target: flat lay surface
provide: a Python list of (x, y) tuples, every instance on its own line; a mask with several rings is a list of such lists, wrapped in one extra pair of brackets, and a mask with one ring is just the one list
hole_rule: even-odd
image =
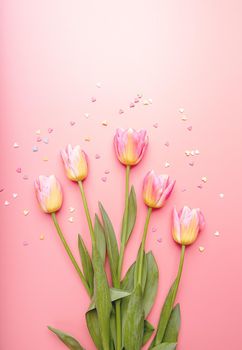
[(241, 182), (242, 51), (240, 43), (242, 5), (240, 1), (137, 1), (62, 1), (51, 0), (38, 2), (9, 0), (2, 1), (0, 14), (1, 74), (0, 91), (1, 137), (0, 212), (1, 218), (0, 261), (1, 284), (0, 349), (21, 350), (65, 349), (64, 345), (47, 329), (47, 324), (62, 329), (79, 339), (86, 350), (93, 350), (94, 346), (88, 333), (84, 316), (89, 304), (89, 299), (61, 245), (50, 217), (40, 211), (35, 196), (33, 183), (37, 176), (55, 174), (62, 184), (64, 196), (63, 206), (57, 216), (64, 233), (78, 261), (77, 234), (81, 233), (90, 249), (91, 243), (78, 187), (66, 178), (59, 152), (68, 144), (80, 144), (88, 155), (89, 175), (84, 184), (92, 216), (98, 211), (98, 199), (103, 203), (119, 237), (124, 203), (125, 169), (114, 156), (113, 137), (118, 127), (146, 128), (149, 138), (149, 144), (142, 163), (132, 168), (130, 178), (135, 187), (138, 203), (138, 220), (125, 254), (123, 274), (135, 259), (142, 233), (146, 211), (142, 198), (142, 184), (145, 174), (153, 168), (158, 174), (169, 174), (177, 183), (165, 207), (153, 212), (147, 239), (146, 250), (152, 250), (159, 265), (160, 276), (158, 295), (149, 319), (156, 326), (164, 298), (177, 272), (180, 248), (171, 237), (171, 215), (174, 205), (179, 209), (185, 205), (201, 208), (206, 220), (206, 227), (194, 244), (186, 250), (184, 268), (177, 300), (181, 303), (182, 323), (177, 350), (224, 350), (241, 347), (240, 322), (242, 277), (241, 270), (242, 260), (241, 255), (242, 239), (240, 226), (242, 189)]

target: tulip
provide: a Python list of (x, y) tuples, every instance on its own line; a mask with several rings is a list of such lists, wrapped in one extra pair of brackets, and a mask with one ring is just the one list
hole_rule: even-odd
[(67, 176), (70, 180), (75, 181), (80, 181), (84, 180), (87, 176), (88, 172), (87, 161), (87, 157), (86, 153), (82, 150), (81, 149), (80, 145), (78, 145), (73, 148), (72, 148), (71, 144), (68, 144), (65, 150), (61, 150), (61, 156), (66, 170)]
[(143, 198), (146, 205), (151, 208), (159, 208), (163, 207), (166, 201), (169, 197), (172, 191), (175, 184), (175, 181), (170, 179), (168, 175), (156, 175), (154, 171), (152, 170), (153, 171), (149, 171), (144, 179), (143, 186)]
[(172, 229), (172, 233), (174, 240), (178, 243), (182, 245), (190, 245), (196, 240), (199, 233), (204, 228), (205, 224), (204, 216), (199, 208), (191, 209), (187, 206), (184, 206), (182, 210), (178, 213), (174, 207), (173, 214)]
[(118, 158), (121, 163), (128, 166), (132, 166), (138, 164), (141, 160), (143, 156), (148, 144), (148, 140), (147, 131), (142, 129), (138, 131), (131, 128), (127, 129), (122, 129), (118, 128), (116, 132), (114, 139), (114, 145), (116, 153)]
[(61, 186), (59, 182), (54, 175), (50, 175), (52, 176), (39, 176), (37, 180), (35, 182), (35, 186), (37, 198), (40, 205), (42, 209), (45, 213), (53, 213), (59, 210), (62, 204), (62, 193)]

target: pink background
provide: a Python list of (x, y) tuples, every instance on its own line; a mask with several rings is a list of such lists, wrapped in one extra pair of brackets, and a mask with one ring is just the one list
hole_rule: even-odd
[[(170, 237), (170, 215), (173, 204), (179, 208), (185, 204), (202, 208), (208, 225), (195, 244), (187, 249), (184, 272), (178, 297), (182, 311), (182, 324), (178, 350), (192, 350), (241, 348), (241, 318), (242, 298), (241, 253), (242, 239), (239, 219), (241, 215), (241, 122), (242, 56), (241, 41), (242, 23), (241, 19), (242, 5), (241, 0), (221, 1), (108, 1), (2, 0), (0, 15), (1, 39), (1, 182), (1, 237), (0, 248), (1, 270), (1, 299), (0, 348), (6, 350), (20, 350), (65, 349), (64, 345), (45, 328), (49, 324), (73, 334), (86, 349), (94, 349), (85, 325), (84, 314), (88, 306), (88, 298), (65, 253), (49, 217), (40, 211), (34, 197), (33, 182), (38, 175), (55, 173), (63, 184), (64, 204), (58, 218), (67, 238), (77, 257), (77, 233), (81, 232), (90, 248), (90, 241), (77, 186), (66, 179), (58, 151), (68, 143), (80, 143), (89, 155), (90, 173), (85, 186), (92, 214), (97, 211), (97, 200), (101, 200), (109, 213), (118, 235), (124, 202), (124, 169), (115, 158), (112, 141), (116, 127), (147, 128), (151, 142), (142, 163), (132, 170), (131, 179), (137, 191), (139, 218), (126, 254), (124, 270), (131, 264), (135, 257), (144, 222), (145, 208), (141, 198), (142, 178), (151, 167), (159, 173), (168, 172), (177, 182), (174, 193), (165, 208), (154, 213), (151, 220), (147, 248), (153, 250), (160, 269), (160, 284), (155, 306), (148, 319), (156, 325), (165, 294), (176, 273), (179, 257), (179, 248)], [(128, 107), (139, 92), (144, 96), (132, 109)], [(36, 141), (38, 128), (42, 137), (49, 137), (49, 144)], [(185, 150), (199, 149), (200, 155), (186, 157)], [(140, 102), (151, 97), (153, 103), (147, 106)], [(182, 122), (181, 106), (189, 120)], [(106, 182), (101, 181), (105, 171), (110, 169)], [(76, 208), (75, 213), (69, 214), (70, 205)], [(28, 216), (23, 215), (23, 209), (31, 210)], [(203, 176), (208, 178), (207, 184), (200, 181)], [(74, 224), (67, 221), (70, 216), (74, 216)], [(202, 254), (198, 249), (199, 245), (206, 248)], [(36, 145), (39, 152), (34, 153), (31, 148)], [(108, 126), (102, 126), (102, 120), (107, 120)], [(14, 141), (19, 144), (19, 148), (13, 148)], [(23, 168), (21, 174), (15, 171), (19, 167)], [(215, 231), (221, 232), (219, 238), (214, 235)], [(171, 167), (165, 168), (165, 162), (169, 162)], [(48, 135), (48, 128), (53, 128), (53, 132)], [(10, 202), (9, 206), (3, 205), (6, 200)], [(96, 102), (91, 102), (92, 96), (96, 97)], [(101, 89), (95, 85), (101, 81)], [(117, 113), (122, 107), (124, 114)], [(16, 191), (18, 198), (11, 197)], [(41, 233), (46, 237), (40, 241)], [(84, 140), (90, 136), (90, 143)]]

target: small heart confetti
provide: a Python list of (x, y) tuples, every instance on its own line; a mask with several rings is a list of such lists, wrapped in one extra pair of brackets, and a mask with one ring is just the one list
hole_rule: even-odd
[(37, 152), (38, 151), (38, 147), (37, 146), (33, 146), (32, 149), (33, 152)]
[(40, 135), (41, 132), (39, 128), (36, 132), (36, 135)]
[(30, 244), (26, 241), (24, 241), (23, 244), (23, 246), (28, 246)]
[(48, 157), (44, 157), (43, 160), (44, 161), (48, 161)]
[(165, 162), (165, 166), (164, 164), (165, 168), (166, 168), (170, 167), (170, 163), (169, 162)]
[(109, 171), (108, 169), (104, 171), (105, 174), (109, 174), (110, 173), (110, 169)]
[(204, 187), (200, 184), (196, 186), (198, 187), (196, 188), (202, 189)]
[(185, 153), (186, 156), (190, 156), (190, 151), (188, 150), (186, 150)]
[(137, 97), (135, 98), (134, 99), (134, 103), (138, 103), (139, 102), (139, 98)]
[(150, 97), (148, 100), (149, 104), (152, 104), (153, 102), (153, 101)]
[(157, 231), (157, 227), (152, 227), (152, 231), (153, 233)]
[(224, 193), (220, 193), (219, 196), (222, 200), (224, 197)]
[(86, 137), (85, 136), (84, 141), (89, 142), (91, 141), (90, 137)]
[(149, 101), (146, 99), (142, 101), (143, 105), (149, 105)]
[(88, 119), (90, 115), (88, 114), (90, 113), (84, 113), (85, 118), (87, 118)]
[(186, 110), (183, 108), (179, 108), (179, 112), (182, 113)]
[(42, 233), (39, 238), (40, 240), (44, 240), (45, 238), (45, 237)]
[(143, 95), (142, 93), (138, 93), (137, 96), (140, 100), (141, 99)]
[(153, 125), (154, 128), (158, 128), (158, 123), (156, 123), (154, 124)]
[(1, 187), (0, 192), (3, 192), (4, 190), (4, 188), (2, 188)]
[(105, 176), (100, 179), (104, 182), (108, 181), (107, 180), (107, 176), (106, 178)]
[(42, 140), (42, 139), (39, 135), (36, 140), (37, 142), (41, 142)]
[(97, 82), (96, 85), (97, 88), (101, 88), (101, 82)]
[(49, 141), (48, 137), (44, 137), (46, 138), (43, 138), (43, 142), (46, 144), (50, 143), (49, 142)]
[(14, 148), (18, 148), (19, 146), (19, 144), (15, 142), (13, 145)]
[(197, 148), (195, 151), (195, 155), (199, 155), (200, 153), (200, 152)]
[(204, 176), (200, 179), (205, 183), (208, 181), (208, 180), (206, 176)]
[(29, 214), (29, 210), (25, 209), (23, 212), (24, 216), (27, 216)]
[(70, 121), (70, 125), (73, 126), (77, 123), (74, 121)]
[(162, 243), (162, 238), (160, 236), (157, 240), (158, 243)]
[(221, 236), (220, 235), (219, 231), (215, 231), (214, 234), (214, 236), (219, 237), (217, 236)]
[(21, 173), (22, 171), (22, 170), (19, 166), (16, 170), (17, 173)]
[(74, 217), (69, 217), (68, 220), (71, 224), (72, 223), (74, 222)]
[(48, 133), (52, 133), (53, 131), (53, 129), (52, 128), (48, 128)]
[(69, 207), (69, 210), (72, 214), (75, 210), (75, 208), (73, 207)]
[(186, 128), (188, 129), (186, 130), (191, 131), (192, 130), (192, 126), (190, 126)]
[(189, 166), (193, 166), (192, 167), (194, 166), (194, 162), (192, 160), (190, 163), (189, 161)]
[(200, 246), (199, 249), (200, 252), (204, 252), (205, 248), (206, 247)]
[(107, 120), (103, 120), (105, 121), (102, 121), (102, 125), (105, 126), (109, 125), (108, 124)]
[(191, 150), (190, 153), (193, 157), (195, 155), (195, 151), (193, 150)]
[(17, 193), (13, 193), (12, 195), (15, 200), (18, 196), (18, 194)]
[(96, 98), (94, 97), (92, 97), (91, 100), (91, 102), (96, 102)]
[(25, 174), (24, 176), (23, 174), (23, 179), (25, 180), (29, 180), (27, 179), (29, 178), (27, 174)]
[(185, 115), (184, 114), (181, 118), (182, 121), (187, 121), (188, 119), (189, 118)]
[(95, 159), (100, 159), (100, 155), (98, 154), (96, 154), (95, 157)]
[(130, 108), (134, 108), (135, 106), (135, 105), (132, 101), (129, 106)]
[(169, 147), (170, 143), (167, 141), (163, 144), (167, 147)]
[(9, 206), (10, 202), (6, 200), (4, 203), (5, 206)]
[(119, 114), (123, 114), (124, 112), (124, 110), (123, 109), (119, 109)]

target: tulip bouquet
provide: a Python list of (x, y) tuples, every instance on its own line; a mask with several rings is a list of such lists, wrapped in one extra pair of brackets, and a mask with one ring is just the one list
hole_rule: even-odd
[[(186, 246), (194, 242), (204, 225), (203, 215), (199, 209), (191, 209), (186, 206), (179, 212), (174, 208), (172, 219), (172, 234), (175, 241), (181, 245), (181, 256), (177, 274), (164, 302), (156, 330), (147, 318), (155, 300), (158, 284), (158, 267), (152, 252), (146, 252), (145, 246), (150, 218), (153, 210), (163, 207), (168, 199), (175, 185), (175, 181), (171, 180), (168, 175), (156, 175), (154, 171), (150, 171), (144, 178), (143, 187), (143, 197), (147, 210), (142, 239), (137, 254), (136, 260), (127, 271), (125, 277), (121, 279), (124, 255), (130, 237), (136, 221), (137, 205), (134, 187), (130, 185), (130, 170), (140, 162), (148, 145), (148, 136), (145, 130), (136, 131), (132, 129), (118, 129), (114, 138), (114, 147), (119, 161), (126, 167), (125, 203), (119, 245), (110, 219), (102, 204), (99, 202), (100, 217), (96, 214), (93, 222), (89, 209), (84, 187), (84, 181), (88, 174), (88, 167), (87, 156), (80, 146), (74, 146), (68, 145), (61, 153), (67, 176), (71, 180), (76, 182), (79, 187), (92, 243), (92, 254), (90, 255), (82, 237), (78, 235), (78, 243), (81, 264), (78, 263), (69, 246), (57, 221), (56, 213), (62, 206), (62, 192), (60, 184), (54, 175), (48, 176), (39, 176), (35, 183), (37, 198), (43, 211), (50, 214), (63, 245), (90, 298), (90, 304), (86, 313), (86, 322), (91, 337), (98, 350), (139, 350), (154, 336), (148, 349), (159, 350), (176, 350), (180, 325), (180, 307), (175, 302), (182, 271)], [(79, 350), (83, 349), (79, 342), (70, 335), (52, 327), (48, 327), (70, 350)], [(109, 286), (105, 268), (106, 256), (107, 255), (111, 273), (111, 284)]]

